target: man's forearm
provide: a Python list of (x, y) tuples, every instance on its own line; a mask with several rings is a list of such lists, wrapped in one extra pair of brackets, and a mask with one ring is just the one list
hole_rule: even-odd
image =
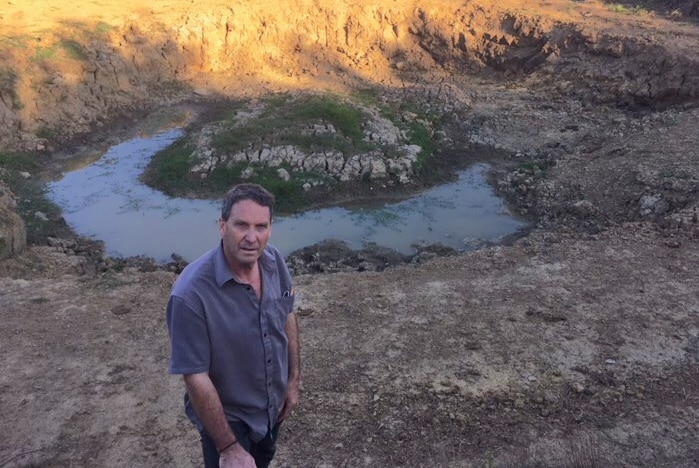
[(291, 382), (300, 383), (300, 369), (301, 365), (300, 360), (300, 344), (297, 320), (295, 313), (291, 313), (288, 317), (285, 329), (287, 335), (288, 343), (289, 381)]
[(207, 433), (215, 443), (218, 450), (223, 449), (235, 441), (235, 437), (228, 423), (218, 394), (209, 376), (205, 373), (197, 374), (183, 375), (187, 392), (196, 414), (204, 426)]

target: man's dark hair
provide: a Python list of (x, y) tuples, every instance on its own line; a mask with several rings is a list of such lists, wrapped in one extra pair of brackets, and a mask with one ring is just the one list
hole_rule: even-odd
[(268, 207), (270, 212), (270, 219), (271, 221), (275, 199), (273, 195), (260, 185), (249, 183), (244, 183), (233, 186), (227, 193), (222, 201), (221, 217), (224, 221), (228, 220), (233, 205), (240, 201), (247, 200), (251, 200), (260, 205)]

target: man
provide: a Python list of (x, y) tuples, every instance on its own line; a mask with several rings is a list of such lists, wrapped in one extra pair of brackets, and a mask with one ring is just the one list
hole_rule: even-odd
[(268, 243), (271, 233), (274, 197), (261, 186), (253, 184), (240, 184), (232, 188), (224, 198), (219, 222), (220, 244), (187, 266), (174, 284), (167, 306), (167, 322), (171, 342), (170, 373), (183, 375), (186, 389), (185, 412), (200, 432), (205, 467), (267, 467), (274, 456), (280, 423), (291, 414), (299, 402), (300, 362), (297, 319), (292, 311), (294, 299), (290, 275), (280, 252)]

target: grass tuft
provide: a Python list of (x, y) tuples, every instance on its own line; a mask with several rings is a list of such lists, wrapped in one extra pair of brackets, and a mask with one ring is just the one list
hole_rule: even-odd
[[(21, 172), (35, 173), (39, 170), (40, 164), (35, 156), (30, 153), (20, 152), (12, 153), (0, 152), (0, 176), (18, 199), (17, 212), (24, 221), (27, 233), (27, 242), (32, 243), (40, 243), (45, 242), (45, 235), (56, 235), (68, 229), (64, 224), (55, 221), (61, 219), (60, 209), (47, 198), (45, 188), (34, 179), (22, 177)], [(42, 217), (37, 216), (37, 211), (46, 215)]]
[(194, 144), (190, 138), (186, 137), (178, 140), (168, 147), (156, 153), (147, 167), (142, 176), (143, 180), (150, 185), (157, 187), (165, 193), (171, 196), (175, 196), (192, 189), (194, 184), (189, 176), (191, 155), (194, 148)]
[(637, 5), (632, 7), (628, 7), (622, 4), (616, 3), (611, 3), (607, 5), (607, 9), (612, 12), (630, 15), (645, 15), (649, 14), (648, 10), (642, 7)]

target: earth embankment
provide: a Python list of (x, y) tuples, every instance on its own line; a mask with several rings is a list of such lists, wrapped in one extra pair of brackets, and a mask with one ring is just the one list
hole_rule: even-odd
[(47, 148), (52, 141), (65, 140), (101, 127), (116, 116), (150, 109), (197, 95), (247, 96), (280, 89), (356, 86), (404, 87), (416, 82), (436, 82), (458, 73), (504, 74), (547, 86), (560, 94), (582, 96), (585, 102), (609, 102), (631, 105), (659, 105), (693, 99), (699, 95), (698, 66), (693, 52), (699, 41), (690, 26), (646, 14), (613, 14), (599, 2), (585, 2), (574, 6), (565, 2), (548, 3), (545, 9), (530, 2), (469, 2), (459, 6), (449, 2), (360, 3), (340, 6), (308, 1), (287, 2), (273, 7), (259, 2), (207, 2), (206, 8), (186, 2), (163, 2), (138, 8), (116, 8), (110, 4), (98, 7), (80, 2), (45, 1), (43, 10), (15, 2), (5, 5), (0, 21), (3, 27), (0, 68), (0, 141), (3, 147)]

